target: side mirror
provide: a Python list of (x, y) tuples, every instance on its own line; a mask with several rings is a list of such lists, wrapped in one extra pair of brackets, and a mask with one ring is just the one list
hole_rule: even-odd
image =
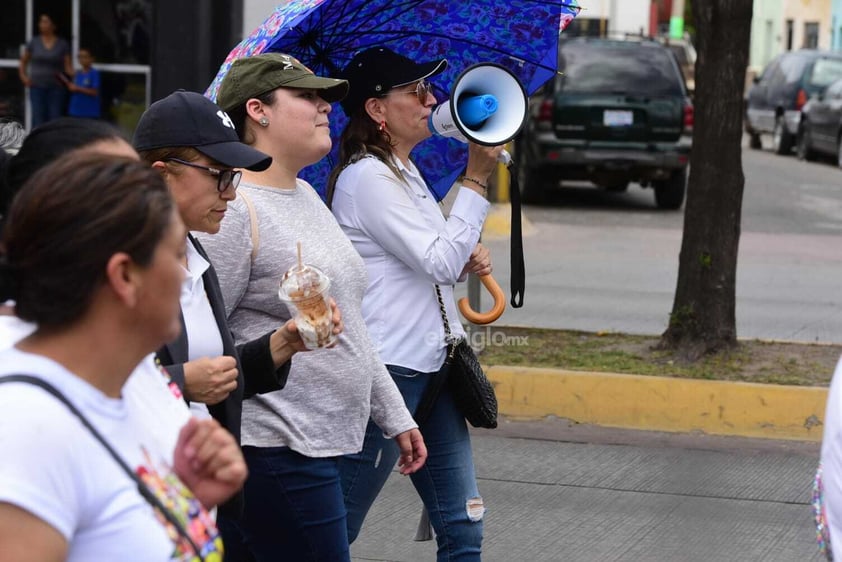
[(755, 75), (752, 79), (753, 84), (757, 84), (760, 82), (761, 78), (759, 75)]

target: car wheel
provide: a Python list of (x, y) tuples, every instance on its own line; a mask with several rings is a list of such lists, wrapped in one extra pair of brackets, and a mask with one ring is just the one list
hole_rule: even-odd
[(815, 152), (812, 148), (811, 134), (808, 127), (802, 126), (799, 131), (796, 141), (796, 154), (798, 159), (810, 161), (815, 160)]
[(687, 168), (675, 171), (665, 180), (658, 180), (653, 182), (655, 197), (655, 201), (658, 208), (663, 209), (676, 210), (680, 208), (684, 200), (687, 182)]
[(786, 130), (783, 116), (781, 115), (776, 118), (773, 134), (773, 149), (776, 154), (783, 155), (791, 153), (793, 141), (792, 136)]

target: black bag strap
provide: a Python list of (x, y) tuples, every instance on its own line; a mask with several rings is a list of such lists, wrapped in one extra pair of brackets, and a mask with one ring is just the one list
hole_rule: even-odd
[[(447, 379), (449, 368), (444, 370), (437, 375), (433, 376), (428, 384), (416, 409), (414, 417), (419, 426), (428, 418), (437, 399)], [(445, 306), (439, 285), (435, 284), (435, 288), (438, 300), (440, 311), (444, 326), (445, 336), (445, 340), (448, 345), (448, 353), (445, 361), (445, 365), (451, 364), (454, 356), (456, 342), (454, 340), (447, 317)]]
[(453, 348), (456, 343), (458, 343), (458, 339), (454, 338), (449, 323), (445, 306), (441, 292), (440, 286), (436, 283), (435, 288), (440, 312), (443, 322), (445, 334), (445, 341), (449, 347), (449, 358), (452, 358), (453, 354)]
[(0, 377), (0, 384), (5, 383), (18, 382), (30, 384), (39, 387), (47, 392), (64, 404), (70, 412), (74, 414), (82, 424), (105, 449), (121, 468), (136, 485), (140, 495), (171, 524), (175, 527), (179, 535), (186, 539), (194, 551), (200, 562), (204, 562), (201, 550), (184, 528), (176, 517), (158, 498), (135, 473), (77, 407), (53, 385), (39, 378), (33, 376), (20, 374), (13, 374)]
[(511, 298), (510, 302), (513, 308), (522, 308), (525, 289), (525, 269), (522, 234), (521, 196), (517, 177), (519, 172), (513, 163), (510, 167), (510, 191), (511, 213), (510, 262), (511, 273), (510, 278)]

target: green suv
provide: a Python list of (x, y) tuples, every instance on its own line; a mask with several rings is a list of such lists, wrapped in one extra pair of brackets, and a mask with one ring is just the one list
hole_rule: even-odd
[(650, 39), (617, 40), (581, 37), (563, 41), (559, 51), (559, 76), (545, 85), (530, 101), (530, 116), (526, 127), (516, 141), (515, 149), (524, 201), (538, 202), (562, 180), (587, 180), (609, 191), (624, 191), (632, 181), (653, 189), (658, 208), (679, 209), (685, 197), (693, 118), (693, 109), (678, 62), (667, 47)]

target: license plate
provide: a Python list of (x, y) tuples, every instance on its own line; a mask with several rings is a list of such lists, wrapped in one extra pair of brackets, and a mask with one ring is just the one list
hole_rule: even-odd
[(626, 110), (605, 110), (603, 116), (603, 125), (611, 127), (628, 126), (633, 124), (633, 112)]

